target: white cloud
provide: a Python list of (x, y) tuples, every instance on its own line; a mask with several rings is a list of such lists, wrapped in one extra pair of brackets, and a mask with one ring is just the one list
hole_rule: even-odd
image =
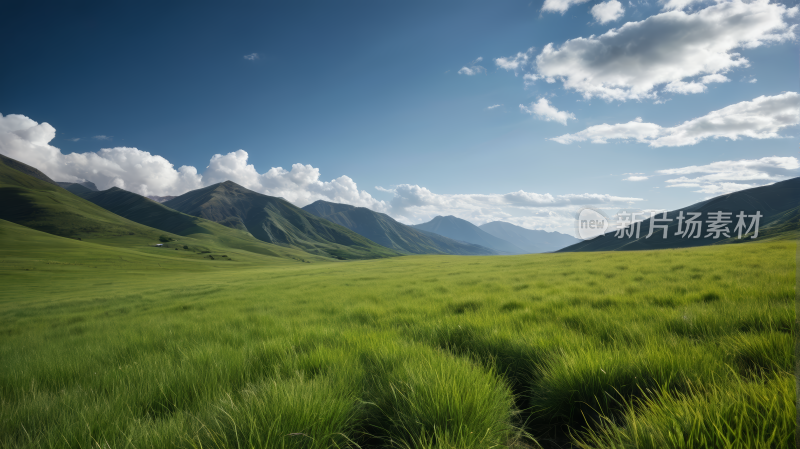
[(757, 83), (757, 79), (755, 78), (754, 78), (750, 80), (749, 79), (748, 83)]
[(165, 158), (134, 148), (122, 147), (104, 148), (96, 152), (62, 154), (61, 150), (48, 144), (55, 136), (55, 129), (47, 123), (40, 124), (25, 116), (12, 114), (5, 116), (0, 115), (0, 153), (39, 169), (53, 179), (59, 181), (92, 181), (102, 190), (115, 186), (144, 195), (179, 195), (191, 190), (223, 181), (230, 180), (255, 191), (269, 195), (282, 197), (300, 206), (321, 199), (371, 208), (375, 210), (385, 210), (385, 204), (371, 197), (369, 193), (358, 189), (356, 183), (345, 175), (327, 182), (321, 181), (319, 170), (309, 165), (294, 164), (289, 171), (279, 167), (272, 168), (265, 173), (258, 173), (253, 165), (247, 163), (248, 153), (240, 150), (223, 155), (214, 155), (202, 176), (193, 166), (182, 166), (177, 169)]
[(456, 73), (465, 75), (470, 76), (485, 72), (485, 68), (477, 64), (483, 60), (483, 57), (479, 57), (471, 63), (470, 66), (464, 66)]
[(81, 140), (80, 138), (68, 138), (70, 139), (66, 139), (73, 142), (77, 142)]
[(572, 6), (584, 3), (589, 0), (545, 0), (545, 1), (542, 7), (542, 11), (553, 12), (557, 12), (563, 14)]
[(648, 176), (636, 175), (632, 175), (625, 178), (622, 180), (627, 181), (643, 181), (649, 179), (649, 177)]
[(550, 102), (545, 98), (540, 98), (537, 102), (531, 103), (531, 107), (527, 107), (521, 104), (519, 106), (521, 111), (533, 115), (542, 120), (547, 121), (554, 121), (566, 125), (568, 119), (576, 119), (573, 113), (559, 110), (550, 104)]
[(653, 123), (643, 123), (640, 117), (629, 123), (611, 125), (605, 124), (592, 126), (575, 134), (566, 134), (549, 140), (564, 144), (589, 140), (593, 143), (607, 143), (608, 139), (633, 140), (642, 143), (647, 143), (652, 147), (693, 145), (707, 138), (727, 138), (734, 141), (744, 137), (759, 139), (780, 138), (778, 131), (783, 128), (800, 124), (800, 95), (794, 92), (787, 92), (774, 96), (761, 96), (751, 101), (745, 101), (731, 105), (698, 118), (687, 121), (677, 126), (665, 128)]
[(256, 53), (250, 53), (252, 54), (244, 55), (244, 59), (250, 61), (254, 61), (259, 59), (259, 55)]
[(663, 11), (682, 10), (686, 8), (694, 3), (699, 3), (703, 0), (659, 0), (659, 3), (665, 4), (662, 9)]
[(656, 137), (661, 133), (661, 127), (657, 125), (649, 123), (643, 123), (641, 117), (627, 123), (610, 125), (606, 124), (596, 125), (574, 134), (567, 134), (550, 139), (556, 142), (564, 144), (589, 140), (593, 143), (598, 143), (603, 144), (612, 139), (625, 141), (634, 140), (638, 142), (647, 142)]
[[(515, 56), (495, 58), (495, 63), (498, 67), (506, 70), (507, 71), (515, 71), (515, 77), (517, 73), (528, 65), (532, 60), (534, 47), (530, 47), (526, 52), (518, 52)], [(529, 81), (536, 81), (533, 79)]]
[(599, 23), (602, 24), (618, 20), (624, 15), (624, 9), (621, 3), (616, 0), (609, 0), (597, 4), (592, 7), (590, 11), (595, 20)]
[[(656, 172), (663, 175), (681, 176), (666, 180), (667, 187), (696, 188), (696, 192), (708, 194), (714, 196), (733, 192), (762, 185), (766, 185), (800, 175), (800, 161), (794, 157), (780, 157), (774, 156), (757, 159), (751, 159), (720, 161), (700, 166), (689, 166), (680, 168), (660, 170)], [(693, 178), (685, 175), (695, 175)]]
[(395, 194), (388, 207), (388, 213), (400, 221), (407, 223), (419, 223), (428, 221), (438, 215), (453, 215), (477, 224), (500, 220), (531, 228), (557, 230), (570, 233), (573, 229), (575, 212), (582, 206), (589, 205), (608, 208), (625, 206), (643, 200), (639, 198), (621, 197), (604, 194), (571, 194), (561, 195), (543, 194), (521, 191), (502, 194), (437, 194), (422, 186), (404, 184), (391, 189), (378, 189)]
[(721, 81), (719, 76), (735, 68), (749, 66), (749, 61), (735, 50), (795, 40), (795, 25), (789, 25), (786, 19), (797, 16), (798, 6), (789, 8), (782, 4), (761, 0), (750, 1), (730, 0), (722, 1), (693, 13), (675, 10), (654, 15), (638, 22), (629, 22), (602, 35), (568, 40), (558, 47), (550, 42), (535, 59), (535, 71), (527, 82), (542, 79), (562, 82), (564, 87), (579, 92), (586, 98), (598, 97), (607, 100), (640, 100), (646, 98), (657, 98), (659, 89), (669, 92), (688, 94), (703, 92), (707, 83)]
[(112, 137), (103, 135), (97, 135), (92, 137), (97, 140), (103, 140), (103, 141), (112, 139)]
[(487, 109), (490, 110), (497, 108), (503, 105), (500, 104), (496, 104), (494, 105), (488, 106)]
[(714, 83), (721, 83), (728, 82), (731, 80), (730, 79), (723, 75), (719, 74), (714, 74), (712, 75), (708, 75), (701, 78), (701, 83), (705, 84)]
[(695, 82), (672, 81), (664, 87), (664, 91), (667, 92), (682, 94), (690, 94), (701, 93), (705, 91), (706, 87), (704, 84)]

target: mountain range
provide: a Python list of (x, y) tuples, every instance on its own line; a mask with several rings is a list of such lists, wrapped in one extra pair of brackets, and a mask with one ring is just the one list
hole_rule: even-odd
[(318, 217), (305, 211), (282, 199), (265, 195), (249, 190), (230, 181), (217, 184), (192, 191), (162, 203), (161, 205), (192, 216), (199, 217), (236, 229), (245, 230), (258, 240), (279, 245), (297, 248), (312, 254), (335, 257), (341, 259), (388, 257), (400, 255), (396, 251), (383, 247), (347, 228)]
[(677, 236), (678, 213), (701, 212), (705, 225), (711, 212), (731, 212), (729, 231), (734, 231), (735, 215), (741, 211), (749, 215), (760, 213), (759, 238), (796, 238), (800, 233), (800, 178), (723, 195), (668, 213), (667, 239), (661, 238), (661, 229), (648, 239), (649, 221), (641, 222), (640, 237), (619, 239), (611, 233), (584, 242), (556, 232), (530, 230), (504, 222), (493, 222), (478, 226), (453, 216), (438, 216), (429, 222), (411, 226), (403, 224), (384, 214), (360, 207), (321, 201), (299, 208), (281, 198), (260, 194), (228, 181), (192, 191), (165, 201), (161, 196), (155, 200), (115, 187), (101, 192), (90, 182), (56, 182), (35, 168), (0, 154), (0, 219), (59, 236), (117, 246), (143, 248), (159, 245), (187, 251), (186, 257), (198, 257), (213, 250), (233, 249), (251, 254), (303, 261), (339, 259), (364, 259), (414, 254), (485, 255), (564, 251), (603, 251), (671, 248), (750, 241), (735, 236), (716, 239), (704, 235), (696, 239)]
[(514, 225), (510, 223), (499, 221), (495, 221), (478, 226), (480, 229), (496, 237), (506, 241), (521, 249), (525, 253), (534, 253), (553, 252), (581, 241), (570, 235), (552, 231), (537, 230), (533, 230)]
[(465, 255), (493, 255), (499, 253), (486, 247), (470, 243), (458, 241), (433, 233), (422, 231), (410, 226), (402, 224), (385, 214), (376, 212), (366, 208), (318, 200), (302, 209), (318, 217), (326, 219), (348, 228), (369, 239), (388, 248), (407, 254), (442, 254)]

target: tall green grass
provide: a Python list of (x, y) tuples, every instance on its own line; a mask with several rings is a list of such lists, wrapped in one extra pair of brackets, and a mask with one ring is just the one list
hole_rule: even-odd
[(691, 249), (620, 253), (558, 254), (499, 257), (416, 256), (374, 261), (265, 265), (257, 258), (226, 262), (169, 257), (37, 234), (22, 246), (0, 235), (9, 251), (0, 260), (0, 447), (258, 448), (454, 448), (527, 447), (641, 448), (786, 447), (794, 444), (795, 397), (793, 368), (795, 242), (769, 242)]

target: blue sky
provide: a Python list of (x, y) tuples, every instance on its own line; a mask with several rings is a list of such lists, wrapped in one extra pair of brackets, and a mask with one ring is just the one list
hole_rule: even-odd
[(530, 2), (399, 2), (373, 1), (210, 4), (201, 2), (131, 3), (11, 2), (0, 19), (2, 69), (0, 84), (0, 152), (32, 164), (59, 180), (89, 179), (104, 189), (115, 185), (149, 195), (171, 195), (227, 179), (298, 204), (323, 199), (371, 207), (408, 223), (424, 222), (438, 214), (453, 214), (480, 224), (497, 218), (528, 227), (566, 230), (576, 207), (674, 209), (726, 192), (798, 176), (798, 87), (796, 2), (604, 1), (542, 0)]

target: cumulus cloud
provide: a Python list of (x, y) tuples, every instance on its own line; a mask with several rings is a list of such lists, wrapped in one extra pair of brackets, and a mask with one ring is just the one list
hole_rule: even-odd
[(469, 76), (475, 75), (479, 73), (485, 72), (485, 68), (477, 64), (483, 60), (483, 57), (479, 57), (471, 63), (470, 66), (465, 66), (460, 69), (457, 73)]
[(250, 61), (254, 61), (259, 59), (259, 55), (256, 53), (250, 53), (252, 54), (244, 55), (244, 59)]
[(597, 4), (592, 7), (590, 11), (595, 20), (599, 23), (602, 24), (618, 20), (624, 15), (624, 9), (621, 3), (616, 0), (609, 0)]
[(757, 79), (755, 78), (752, 79), (747, 82), (752, 83), (757, 83)]
[(750, 1), (732, 0), (719, 2), (693, 13), (676, 10), (659, 13), (639, 22), (629, 22), (598, 36), (571, 39), (557, 47), (553, 43), (547, 44), (535, 59), (535, 67), (526, 83), (544, 79), (549, 82), (561, 81), (564, 87), (579, 92), (586, 98), (598, 97), (607, 100), (638, 100), (657, 97), (659, 91), (683, 94), (699, 93), (705, 91), (707, 83), (720, 81), (725, 73), (736, 68), (749, 66), (749, 61), (735, 50), (795, 40), (796, 25), (790, 25), (786, 20), (797, 15), (798, 7), (789, 8), (783, 4), (760, 0)]
[(757, 159), (751, 159), (720, 161), (700, 166), (690, 166), (656, 171), (658, 174), (665, 175), (680, 176), (666, 180), (669, 187), (695, 188), (697, 192), (712, 195), (719, 195), (768, 184), (783, 180), (800, 175), (800, 161), (794, 157), (780, 157), (774, 156)]
[(496, 104), (494, 105), (488, 106), (487, 109), (490, 110), (497, 108), (503, 105), (500, 104)]
[(638, 175), (631, 175), (626, 178), (622, 179), (625, 181), (635, 181), (633, 182), (639, 181), (643, 181), (649, 179), (649, 177), (648, 176)]
[(57, 181), (92, 181), (102, 190), (115, 186), (144, 195), (179, 195), (191, 190), (223, 181), (230, 180), (254, 191), (283, 198), (300, 206), (321, 199), (381, 210), (385, 209), (384, 203), (371, 197), (369, 193), (358, 189), (356, 183), (346, 175), (329, 181), (322, 181), (319, 170), (310, 165), (294, 164), (290, 171), (279, 167), (272, 168), (265, 173), (258, 173), (253, 165), (248, 163), (248, 153), (240, 150), (223, 155), (218, 153), (212, 157), (204, 173), (200, 174), (196, 168), (191, 166), (182, 166), (176, 169), (167, 159), (136, 148), (122, 147), (104, 148), (96, 152), (62, 154), (60, 149), (48, 144), (56, 135), (55, 129), (47, 123), (40, 124), (25, 116), (12, 114), (5, 116), (0, 115), (0, 153), (37, 168)]
[(506, 70), (507, 71), (514, 71), (516, 76), (518, 72), (525, 68), (532, 60), (535, 47), (530, 47), (526, 52), (519, 52), (513, 56), (496, 58), (495, 63), (498, 67)]
[(576, 119), (573, 113), (564, 111), (560, 111), (556, 108), (545, 98), (541, 98), (536, 102), (531, 104), (530, 108), (520, 104), (519, 106), (521, 111), (533, 115), (542, 120), (547, 121), (554, 121), (566, 125), (568, 119)]
[(648, 144), (652, 147), (693, 145), (708, 138), (727, 138), (734, 141), (744, 137), (759, 139), (781, 138), (777, 132), (783, 128), (800, 124), (800, 95), (794, 91), (772, 96), (761, 96), (751, 101), (740, 102), (672, 127), (662, 127), (656, 124), (642, 122), (642, 118), (623, 124), (610, 125), (606, 124), (592, 126), (577, 133), (564, 135), (549, 139), (564, 144), (589, 140), (593, 143), (605, 143), (609, 140), (635, 141)]
[(542, 11), (549, 12), (557, 12), (563, 14), (572, 6), (584, 3), (589, 0), (545, 0), (545, 1), (542, 7)]

